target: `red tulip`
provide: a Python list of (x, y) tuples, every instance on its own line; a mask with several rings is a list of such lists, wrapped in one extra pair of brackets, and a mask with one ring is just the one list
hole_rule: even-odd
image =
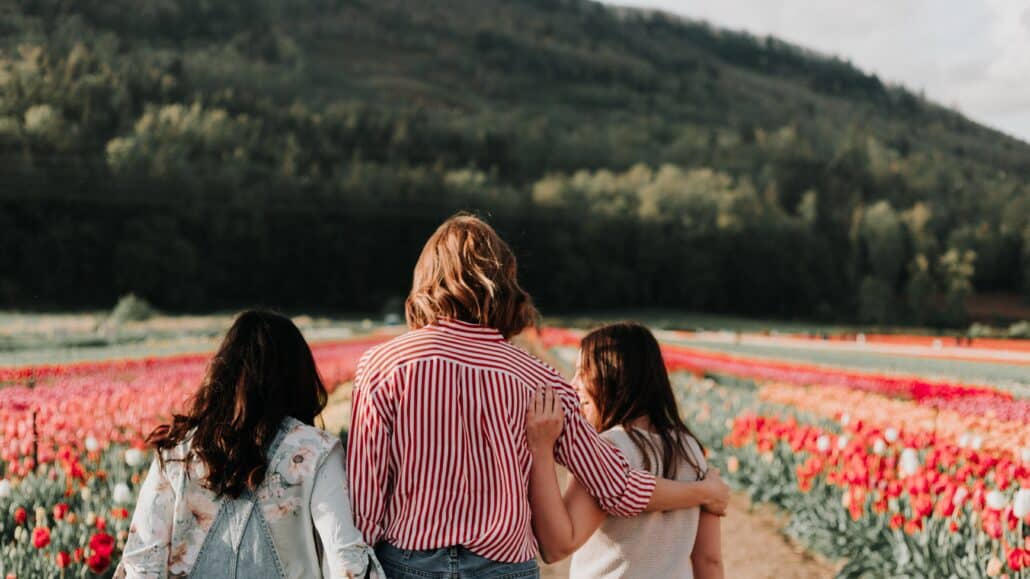
[(67, 567), (71, 564), (71, 556), (66, 551), (61, 551), (56, 554), (55, 559), (56, 564), (59, 568), (63, 569)]
[(33, 530), (32, 537), (32, 544), (38, 549), (44, 548), (50, 544), (51, 536), (49, 529), (45, 527), (37, 527)]
[(891, 518), (889, 522), (890, 527), (895, 530), (902, 528), (905, 522), (903, 515), (899, 513), (895, 513)]
[(14, 520), (17, 525), (25, 524), (27, 520), (27, 513), (25, 509), (20, 507), (15, 510), (14, 516)]
[(111, 563), (111, 557), (109, 556), (102, 555), (98, 553), (92, 553), (87, 560), (87, 565), (93, 573), (100, 574), (107, 570)]
[(922, 520), (914, 518), (904, 523), (904, 529), (905, 533), (911, 535), (920, 532), (923, 528)]
[(1014, 571), (1020, 571), (1023, 569), (1030, 569), (1030, 550), (1018, 548), (1008, 552), (1008, 563), (1010, 568)]
[(114, 547), (114, 538), (109, 534), (101, 532), (96, 534), (90, 539), (89, 546), (93, 553), (98, 553), (104, 556), (109, 556), (112, 554)]
[(69, 509), (69, 506), (65, 503), (59, 503), (53, 507), (53, 515), (54, 519), (59, 521), (63, 520)]

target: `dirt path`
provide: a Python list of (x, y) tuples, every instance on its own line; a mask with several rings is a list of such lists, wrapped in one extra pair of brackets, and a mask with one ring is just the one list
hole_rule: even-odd
[[(722, 532), (726, 577), (736, 579), (828, 579), (834, 576), (834, 568), (825, 562), (818, 560), (790, 542), (782, 533), (783, 519), (773, 509), (762, 507), (751, 509), (747, 498), (737, 494), (733, 499), (728, 516), (723, 521)], [(338, 432), (348, 423), (350, 414), (350, 384), (339, 387), (330, 399), (330, 403), (323, 415), (326, 429), (332, 432)], [(555, 565), (543, 567), (543, 579), (563, 579), (568, 577), (568, 561)]]

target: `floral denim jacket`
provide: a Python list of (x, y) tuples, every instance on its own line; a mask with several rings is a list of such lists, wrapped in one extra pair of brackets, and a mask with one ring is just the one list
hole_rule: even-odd
[[(248, 497), (235, 500), (217, 497), (201, 484), (206, 474), (203, 465), (197, 461), (184, 462), (189, 453), (189, 442), (165, 452), (163, 465), (155, 458), (141, 489), (121, 562), (115, 576), (119, 578), (174, 578), (190, 576), (202, 553), (207, 550), (205, 560), (229, 561), (236, 566), (238, 554), (221, 542), (207, 537), (214, 526), (221, 530), (226, 524), (218, 518), (245, 513), (241, 528), (250, 528), (246, 518), (257, 516), (264, 525), (253, 527), (263, 530), (272, 547), (267, 570), (262, 569), (262, 576), (289, 579), (316, 577), (386, 578), (374, 554), (353, 524), (345, 468), (345, 455), (339, 439), (317, 428), (286, 418), (271, 449), (268, 472), (262, 484)], [(268, 551), (260, 547), (249, 551)]]

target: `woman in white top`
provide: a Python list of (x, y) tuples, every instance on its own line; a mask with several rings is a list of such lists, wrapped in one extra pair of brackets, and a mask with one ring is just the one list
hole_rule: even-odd
[[(564, 422), (561, 407), (550, 388), (540, 388), (527, 413), (527, 436), (533, 456), (530, 490), (534, 529), (544, 561), (559, 561), (575, 551), (571, 565), (570, 579), (686, 578), (691, 579), (722, 579), (724, 575), (721, 556), (719, 517), (696, 508), (683, 510), (642, 514), (629, 520), (608, 517), (574, 477), (563, 497), (556, 477), (553, 449)], [(601, 328), (584, 337), (574, 382), (581, 398), (583, 414), (605, 438), (623, 450), (632, 466), (643, 468), (665, 478), (689, 481), (702, 480), (707, 472), (702, 448), (680, 416), (657, 340), (645, 326), (624, 322)]]
[(347, 489), (344, 452), (338, 438), (312, 426), (328, 398), (309, 348), (296, 326), (287, 318), (270, 312), (248, 311), (239, 315), (218, 350), (187, 415), (176, 415), (171, 423), (157, 428), (148, 439), (157, 454), (141, 490), (116, 578), (208, 577), (251, 579), (347, 578), (384, 577), (376, 559), (353, 524)]

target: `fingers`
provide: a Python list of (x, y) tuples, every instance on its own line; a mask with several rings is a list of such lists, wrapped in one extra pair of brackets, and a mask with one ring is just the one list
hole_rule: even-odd
[(728, 504), (724, 503), (711, 503), (703, 506), (704, 511), (719, 517), (725, 517), (727, 514)]
[(527, 418), (537, 421), (548, 419), (552, 420), (565, 418), (562, 403), (559, 395), (554, 387), (548, 384), (534, 386), (533, 394), (527, 409)]

